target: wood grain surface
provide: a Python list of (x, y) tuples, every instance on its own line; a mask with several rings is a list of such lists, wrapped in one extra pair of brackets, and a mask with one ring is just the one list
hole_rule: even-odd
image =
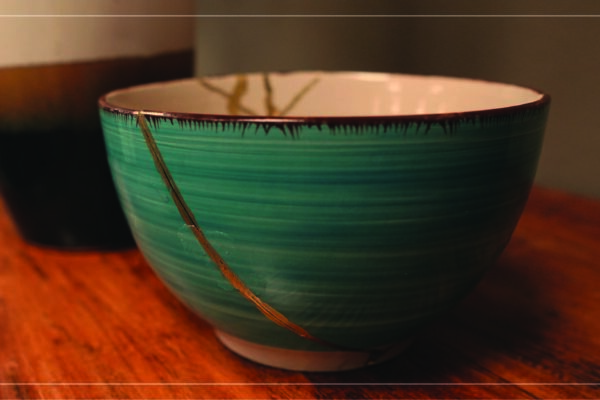
[(236, 356), (220, 345), (209, 326), (190, 312), (164, 288), (137, 250), (118, 252), (65, 252), (31, 246), (23, 242), (0, 204), (0, 399), (243, 399), (286, 398), (290, 399), (335, 398), (357, 399), (404, 398), (503, 399), (527, 398), (562, 399), (600, 398), (600, 202), (547, 189), (535, 188), (509, 247), (474, 292), (447, 317), (430, 326), (403, 355), (387, 363), (365, 369), (341, 373), (297, 373), (261, 366)]

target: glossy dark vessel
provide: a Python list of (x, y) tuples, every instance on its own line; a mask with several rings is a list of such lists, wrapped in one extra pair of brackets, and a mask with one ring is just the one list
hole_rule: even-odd
[(108, 167), (96, 104), (99, 96), (107, 91), (126, 86), (164, 79), (175, 79), (192, 75), (192, 50), (164, 55), (45, 66), (10, 68), (0, 69), (0, 87), (3, 94), (0, 98), (0, 189), (17, 228), (27, 242), (45, 246), (73, 249), (112, 249), (133, 247), (134, 243), (117, 198)]

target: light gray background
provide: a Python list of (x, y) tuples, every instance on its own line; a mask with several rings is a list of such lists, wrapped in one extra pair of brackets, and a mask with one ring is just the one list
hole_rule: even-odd
[[(534, 87), (547, 92), (552, 96), (551, 114), (537, 177), (538, 184), (600, 199), (600, 17), (588, 17), (600, 13), (600, 1), (506, 0), (502, 2), (485, 1), (321, 0), (196, 0), (197, 14), (218, 14), (222, 16), (196, 18), (196, 70), (198, 75), (271, 70), (326, 69), (389, 71), (409, 73), (451, 75), (502, 81)], [(357, 17), (233, 17), (232, 14), (321, 14), (397, 14), (418, 16), (377, 18)], [(432, 14), (487, 14), (495, 17), (433, 17)], [(497, 17), (501, 15), (516, 14), (520, 16)], [(547, 14), (559, 15), (554, 17), (541, 17)]]

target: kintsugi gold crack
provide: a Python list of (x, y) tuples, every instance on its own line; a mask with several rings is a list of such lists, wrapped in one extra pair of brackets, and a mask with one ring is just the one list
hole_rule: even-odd
[[(245, 114), (255, 116), (260, 115), (256, 111), (242, 104), (242, 99), (248, 92), (248, 76), (245, 74), (236, 75), (236, 81), (231, 92), (229, 92), (211, 83), (207, 80), (203, 78), (199, 78), (200, 84), (210, 91), (225, 97), (227, 104), (227, 112), (231, 115), (236, 115)], [(274, 103), (274, 90), (269, 74), (263, 73), (262, 80), (265, 93), (264, 97), (265, 115), (270, 116), (287, 116), (302, 99), (320, 80), (317, 76), (300, 89), (285, 106), (280, 109)]]
[(276, 324), (296, 334), (301, 337), (330, 348), (341, 350), (352, 350), (347, 348), (324, 340), (314, 336), (305, 329), (291, 321), (286, 317), (254, 294), (229, 266), (208, 240), (200, 227), (192, 211), (185, 201), (168, 168), (156, 143), (143, 113), (138, 111), (137, 121), (156, 167), (172, 198), (182, 218), (204, 250), (230, 284), (245, 298), (251, 302), (263, 315)]

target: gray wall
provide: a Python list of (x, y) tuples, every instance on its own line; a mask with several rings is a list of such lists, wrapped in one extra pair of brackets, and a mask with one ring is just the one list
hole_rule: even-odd
[(345, 0), (299, 1), (197, 0), (197, 12), (202, 15), (213, 14), (229, 15), (234, 14), (421, 14), (417, 17), (366, 18), (362, 17), (300, 18), (228, 17), (198, 18), (196, 28), (196, 68), (198, 75), (269, 70), (314, 69), (375, 70), (427, 74), (453, 75), (503, 81), (535, 87), (551, 94), (553, 101), (547, 134), (537, 177), (538, 184), (589, 196), (600, 198), (600, 18), (588, 17), (423, 17), (432, 14), (600, 14), (600, 1), (505, 1), (501, 9), (490, 1), (469, 2), (465, 1), (359, 1)]

